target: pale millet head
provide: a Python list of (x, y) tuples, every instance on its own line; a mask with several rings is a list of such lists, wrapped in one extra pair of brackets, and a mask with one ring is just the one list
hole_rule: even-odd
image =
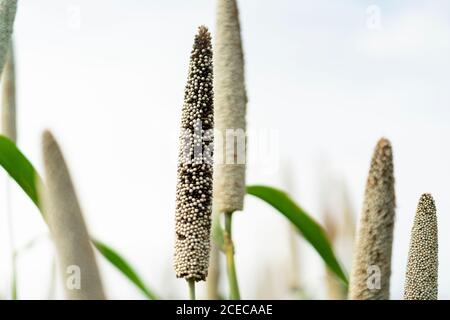
[(16, 114), (16, 94), (15, 71), (14, 53), (12, 41), (10, 41), (9, 49), (1, 76), (2, 106), (1, 119), (2, 117), (2, 134), (8, 137), (11, 141), (17, 142)]
[(205, 280), (208, 270), (210, 246), (210, 240), (213, 175), (212, 158), (212, 131), (214, 123), (213, 110), (213, 74), (211, 37), (206, 27), (200, 26), (196, 37), (191, 54), (187, 84), (185, 90), (185, 96), (182, 112), (180, 146), (178, 169), (176, 200), (176, 233), (174, 266), (177, 277), (198, 281)]
[[(246, 118), (247, 98), (245, 82), (244, 59), (241, 36), (238, 7), (235, 0), (217, 0), (216, 31), (214, 54), (214, 66), (215, 74), (214, 78), (215, 98), (215, 128), (216, 134), (220, 134), (222, 143), (216, 143), (216, 160), (214, 176), (214, 199), (218, 211), (222, 213), (230, 213), (243, 209), (244, 199), (246, 191), (245, 187), (246, 161)], [(227, 136), (227, 130), (234, 130), (239, 137)], [(236, 143), (229, 143), (233, 138)]]
[(64, 289), (67, 299), (74, 300), (104, 300), (105, 296), (101, 278), (89, 234), (70, 174), (62, 152), (55, 138), (49, 131), (45, 131), (42, 136), (42, 148), (45, 177), (45, 185), (39, 183), (38, 188), (45, 220), (48, 226), (55, 247), (63, 282), (67, 283), (69, 275), (66, 270), (73, 265), (79, 267), (80, 273), (80, 287), (76, 290), (66, 285)]
[(17, 6), (17, 0), (0, 0), (0, 73), (1, 75), (9, 48), (9, 44), (13, 31), (13, 27), (16, 14)]
[(407, 300), (436, 300), (438, 296), (438, 235), (436, 209), (434, 201), (430, 194), (423, 194), (420, 198), (416, 213), (411, 235), (410, 246), (407, 266), (404, 299)]
[[(394, 170), (392, 148), (390, 142), (383, 138), (378, 142), (373, 155), (367, 180), (363, 206), (359, 226), (349, 286), (349, 299), (368, 300), (389, 299), (389, 291), (391, 268), (391, 258), (395, 212)], [(379, 270), (379, 274), (375, 274), (373, 270)], [(379, 277), (377, 279), (371, 277)]]

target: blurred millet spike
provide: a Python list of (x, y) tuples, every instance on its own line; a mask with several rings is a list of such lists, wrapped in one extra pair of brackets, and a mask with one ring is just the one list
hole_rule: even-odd
[(2, 88), (2, 133), (4, 135), (14, 142), (17, 142), (16, 117), (16, 99), (15, 76), (15, 72), (14, 53), (12, 41), (10, 41), (10, 45), (6, 60), (3, 71), (1, 76)]
[(13, 26), (15, 18), (17, 7), (17, 0), (0, 0), (0, 73), (2, 72), (3, 68), (9, 48), (10, 39), (13, 32)]
[[(40, 196), (43, 200), (44, 216), (49, 228), (56, 250), (64, 287), (66, 298), (70, 300), (104, 300), (105, 296), (98, 268), (89, 235), (69, 172), (69, 171), (60, 148), (50, 131), (44, 131), (42, 138), (42, 148), (45, 173), (45, 186), (39, 185)], [(70, 277), (76, 277), (75, 273), (68, 273), (74, 266), (79, 268), (79, 287), (69, 287)]]
[[(246, 112), (247, 98), (244, 73), (244, 61), (238, 9), (236, 0), (217, 0), (216, 34), (214, 52), (214, 66), (215, 74), (214, 78), (215, 98), (215, 132), (221, 135), (221, 144), (216, 137), (216, 159), (214, 175), (214, 197), (218, 212), (229, 213), (243, 209), (243, 205), (245, 193), (246, 149)], [(235, 130), (237, 138), (226, 134), (227, 130)]]
[(176, 232), (174, 266), (177, 277), (196, 281), (205, 280), (208, 272), (210, 245), (211, 214), (212, 208), (213, 166), (212, 159), (213, 153), (212, 146), (214, 121), (213, 94), (213, 73), (211, 35), (206, 27), (200, 26), (196, 36), (191, 54), (187, 84), (185, 89), (184, 104), (182, 110), (179, 162), (177, 176), (176, 205)]
[(404, 295), (404, 300), (437, 300), (438, 296), (438, 232), (436, 210), (435, 202), (430, 194), (423, 194), (420, 198), (415, 217), (411, 235), (410, 246), (406, 274), (405, 290)]
[(360, 300), (372, 300), (389, 299), (391, 264), (391, 259), (395, 210), (394, 170), (392, 148), (390, 142), (386, 139), (382, 138), (376, 146), (371, 163), (365, 191), (363, 207), (360, 220), (349, 285), (349, 299)]

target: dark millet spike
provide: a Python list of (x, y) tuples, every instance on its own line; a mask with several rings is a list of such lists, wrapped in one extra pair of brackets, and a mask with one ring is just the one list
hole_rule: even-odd
[(188, 78), (185, 90), (184, 101), (182, 112), (181, 129), (176, 198), (176, 233), (174, 266), (177, 277), (198, 281), (206, 279), (208, 269), (210, 246), (210, 240), (213, 175), (212, 158), (212, 147), (214, 118), (213, 113), (213, 74), (211, 36), (206, 27), (201, 26), (198, 30), (191, 53)]

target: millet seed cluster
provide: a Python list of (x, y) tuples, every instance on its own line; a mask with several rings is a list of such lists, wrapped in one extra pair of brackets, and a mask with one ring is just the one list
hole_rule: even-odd
[(436, 300), (438, 296), (438, 238), (436, 209), (434, 201), (430, 194), (423, 194), (419, 201), (412, 230), (410, 246), (407, 267), (404, 300)]
[[(218, 0), (217, 5), (217, 20), (214, 53), (214, 67), (215, 73), (214, 77), (215, 99), (215, 128), (216, 134), (220, 134), (223, 140), (223, 145), (216, 143), (216, 159), (214, 175), (214, 193), (215, 209), (221, 213), (230, 213), (243, 209), (245, 190), (245, 177), (246, 167), (245, 163), (246, 151), (246, 143), (228, 143), (235, 138), (226, 134), (228, 130), (240, 130), (244, 135), (246, 130), (246, 114), (247, 96), (245, 86), (244, 58), (241, 37), (238, 7), (235, 0)], [(232, 163), (227, 159), (232, 159)]]
[[(382, 138), (378, 142), (373, 155), (367, 180), (362, 213), (359, 228), (354, 259), (350, 277), (349, 292), (349, 299), (356, 300), (372, 300), (389, 299), (389, 294), (391, 267), (391, 259), (395, 213), (395, 200), (393, 154), (390, 142), (386, 139)], [(374, 275), (368, 271), (374, 267), (379, 269), (380, 287), (370, 287), (368, 284), (369, 277)]]
[(190, 60), (188, 79), (185, 91), (184, 103), (182, 111), (180, 146), (176, 199), (176, 233), (174, 266), (177, 277), (198, 281), (206, 279), (208, 269), (210, 245), (211, 214), (213, 181), (212, 177), (213, 171), (212, 161), (213, 147), (213, 74), (211, 36), (206, 27), (200, 26), (195, 39)]

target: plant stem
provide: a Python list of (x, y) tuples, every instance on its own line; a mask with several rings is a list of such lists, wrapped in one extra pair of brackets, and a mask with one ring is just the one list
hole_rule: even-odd
[(196, 300), (195, 285), (195, 281), (194, 279), (190, 279), (188, 280), (187, 280), (189, 287), (189, 294), (190, 300)]
[(50, 282), (47, 295), (47, 300), (55, 300), (56, 281), (57, 281), (56, 277), (57, 273), (57, 264), (56, 257), (53, 257), (52, 261), (50, 278)]
[(6, 190), (7, 220), (9, 232), (10, 247), (11, 253), (11, 262), (12, 266), (11, 277), (11, 300), (17, 300), (17, 267), (15, 250), (14, 235), (13, 225), (14, 226), (12, 211), (12, 200), (11, 193), (9, 175), (6, 184)]
[(209, 300), (220, 300), (219, 290), (220, 270), (220, 251), (216, 244), (212, 242), (211, 246), (210, 259), (210, 264), (208, 272), (208, 276), (206, 280), (207, 296)]
[(232, 238), (232, 212), (226, 212), (225, 215), (224, 245), (224, 249), (226, 257), (228, 278), (230, 291), (230, 300), (240, 300), (240, 295), (239, 288), (236, 271), (234, 257), (234, 246)]

